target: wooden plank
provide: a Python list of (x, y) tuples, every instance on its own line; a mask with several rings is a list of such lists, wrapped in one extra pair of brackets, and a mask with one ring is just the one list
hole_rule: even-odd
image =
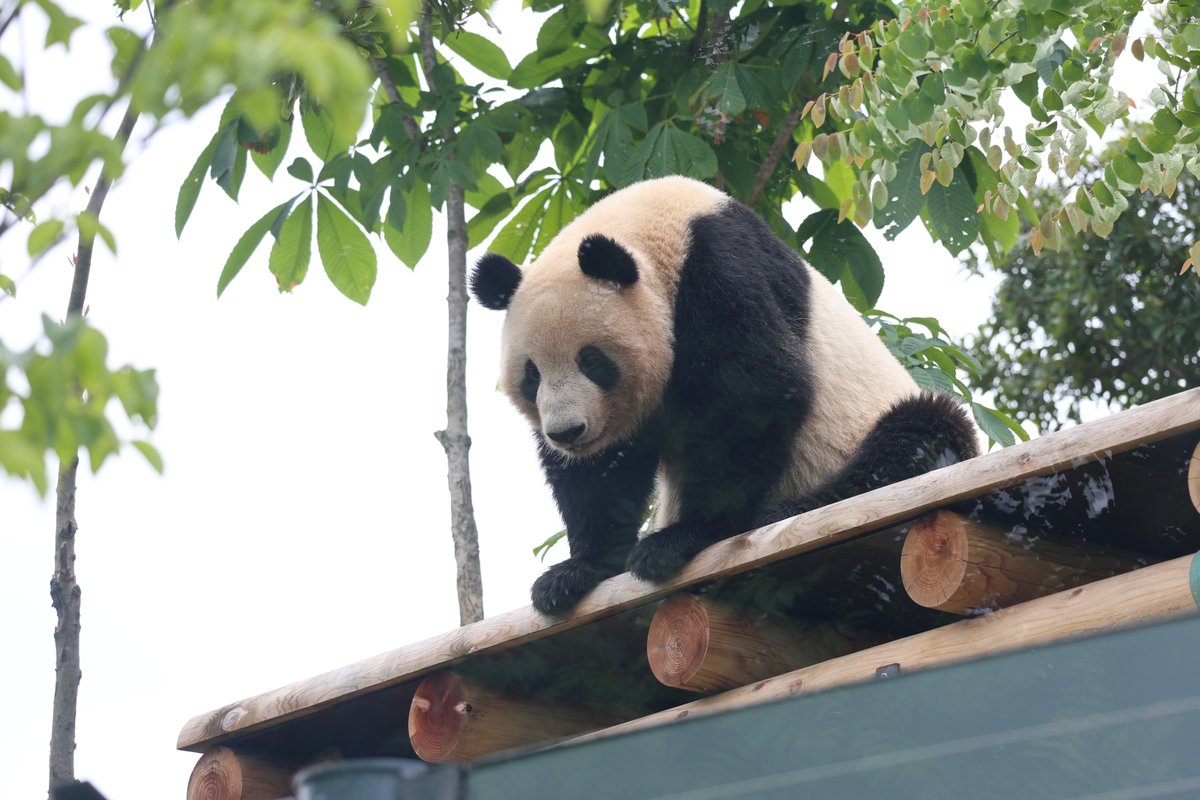
[(1194, 508), (1200, 513), (1200, 443), (1197, 443), (1196, 447), (1192, 454), (1188, 467), (1188, 481), (1189, 495)]
[(1194, 583), (1200, 575), (1200, 555), (1190, 555), (914, 635), (702, 699), (564, 742), (564, 746), (686, 719), (876, 679), (879, 668), (898, 664), (902, 672), (920, 670), (1031, 647), (1078, 636), (1197, 614), (1200, 596), (1193, 596)]
[(683, 588), (746, 571), (907, 520), (926, 511), (1103, 456), (1107, 456), (1200, 427), (1200, 387), (1103, 419), (990, 453), (719, 542), (702, 552), (679, 575), (659, 585), (646, 584), (625, 573), (603, 582), (566, 617), (548, 619), (527, 606), (202, 714), (189, 721), (180, 732), (177, 745), (180, 749), (202, 751), (364, 693), (413, 680), (478, 653), (516, 646), (656, 600)]

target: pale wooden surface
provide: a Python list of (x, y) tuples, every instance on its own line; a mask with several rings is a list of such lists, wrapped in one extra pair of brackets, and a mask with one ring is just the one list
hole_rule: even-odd
[(850, 631), (834, 624), (777, 618), (720, 603), (709, 598), (683, 593), (668, 599), (659, 608), (652, 619), (647, 640), (647, 654), (652, 673), (665, 685), (700, 692), (730, 689), (832, 658), (878, 643), (881, 637)]
[(226, 747), (220, 747), (201, 756), (190, 776), (187, 789), (187, 800), (276, 800), (291, 794), (291, 778), (293, 770), (289, 766), (240, 753)]
[(1038, 534), (1021, 537), (1012, 537), (1010, 527), (973, 520), (953, 512), (940, 510), (916, 520), (905, 539), (901, 556), (901, 575), (906, 592), (916, 604), (962, 615), (972, 615), (1016, 604), (1132, 570), (1139, 566), (1138, 556), (1089, 543)]
[(466, 761), (506, 749), (543, 742), (601, 728), (629, 718), (612, 712), (591, 709), (579, 704), (539, 702), (535, 699), (508, 696), (477, 681), (466, 679), (447, 670), (430, 676), (421, 682), (411, 704), (408, 720), (409, 737), (414, 751), (423, 760), (436, 763)]
[(1193, 389), (1123, 413), (1023, 443), (852, 498), (719, 542), (702, 552), (679, 574), (661, 585), (646, 584), (625, 573), (603, 582), (565, 618), (547, 618), (527, 606), (259, 695), (250, 697), (193, 718), (182, 728), (176, 745), (181, 749), (203, 751), (246, 734), (308, 714), (367, 691), (410, 681), (472, 655), (519, 645), (661, 598), (682, 588), (745, 571), (894, 524), (937, 507), (1018, 483), (1029, 477), (1059, 471), (1086, 460), (1121, 452), (1200, 427), (1200, 389)]
[(879, 668), (899, 663), (901, 671), (914, 671), (1032, 647), (1066, 639), (1141, 624), (1198, 614), (1188, 574), (1198, 555), (1186, 556), (904, 638), (673, 708), (570, 740), (569, 744), (675, 722), (679, 720), (872, 680)]

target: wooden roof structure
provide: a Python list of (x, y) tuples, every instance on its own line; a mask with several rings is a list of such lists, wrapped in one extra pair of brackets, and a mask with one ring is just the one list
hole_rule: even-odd
[(874, 678), (897, 669), (907, 672), (1146, 622), (1198, 614), (1200, 597), (1200, 388), (985, 455), (724, 540), (704, 551), (670, 581), (650, 586), (625, 573), (603, 582), (567, 617), (549, 618), (523, 607), (197, 716), (183, 725), (177, 747), (202, 754), (189, 782), (188, 800), (270, 800), (286, 794), (294, 770), (332, 757), (403, 756), (435, 761), (468, 761), (511, 748), (607, 736)]

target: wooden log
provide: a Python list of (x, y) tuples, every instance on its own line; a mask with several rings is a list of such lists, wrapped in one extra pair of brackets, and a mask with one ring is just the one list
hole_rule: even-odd
[(520, 645), (665, 597), (683, 588), (746, 571), (885, 528), (930, 510), (1018, 483), (1031, 477), (1068, 469), (1101, 453), (1111, 455), (1200, 428), (1200, 387), (1116, 415), (1025, 442), (891, 485), (719, 542), (699, 554), (679, 574), (660, 584), (650, 586), (626, 573), (604, 581), (568, 615), (551, 619), (524, 607), (198, 715), (184, 725), (176, 742), (179, 749), (203, 751), (385, 687), (415, 680), (466, 657)]
[(851, 631), (841, 626), (798, 620), (782, 620), (763, 613), (744, 610), (700, 596), (685, 593), (671, 597), (660, 606), (652, 619), (647, 640), (647, 654), (652, 673), (665, 685), (700, 692), (730, 689), (832, 658), (878, 643), (879, 637)]
[(900, 673), (926, 669), (1051, 643), (1069, 638), (1200, 614), (1200, 555), (1190, 555), (958, 622), (787, 673), (569, 740), (566, 745), (667, 724), (686, 718), (716, 713), (876, 679), (881, 668), (898, 666)]
[(190, 776), (187, 789), (187, 800), (276, 800), (291, 795), (291, 780), (293, 769), (279, 762), (235, 751), (227, 747), (219, 747), (201, 756)]
[(1193, 506), (1200, 514), (1200, 443), (1197, 443), (1196, 447), (1193, 452), (1188, 467), (1188, 483), (1189, 495)]
[(550, 703), (531, 698), (509, 695), (449, 671), (443, 671), (430, 676), (421, 682), (411, 703), (408, 720), (409, 738), (414, 751), (423, 760), (436, 763), (466, 761), (488, 754), (520, 746), (541, 743), (606, 727), (630, 717), (569, 702)]
[(1027, 538), (1011, 536), (1010, 528), (972, 519), (941, 509), (914, 522), (904, 541), (901, 557), (901, 579), (910, 598), (919, 605), (963, 615), (973, 615), (1008, 606), (1126, 572), (1141, 566), (1136, 555), (1078, 541), (1043, 535)]

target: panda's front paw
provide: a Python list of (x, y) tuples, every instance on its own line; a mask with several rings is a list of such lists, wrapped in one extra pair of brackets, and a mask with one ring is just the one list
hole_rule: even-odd
[(692, 535), (686, 529), (671, 525), (638, 541), (631, 552), (627, 561), (627, 568), (636, 578), (656, 583), (662, 582), (676, 574), (698, 553), (707, 545), (708, 541), (703, 541)]
[(560, 615), (570, 610), (607, 575), (602, 573), (594, 564), (577, 558), (570, 558), (550, 567), (535, 582), (531, 590), (532, 604), (537, 611), (547, 615)]

